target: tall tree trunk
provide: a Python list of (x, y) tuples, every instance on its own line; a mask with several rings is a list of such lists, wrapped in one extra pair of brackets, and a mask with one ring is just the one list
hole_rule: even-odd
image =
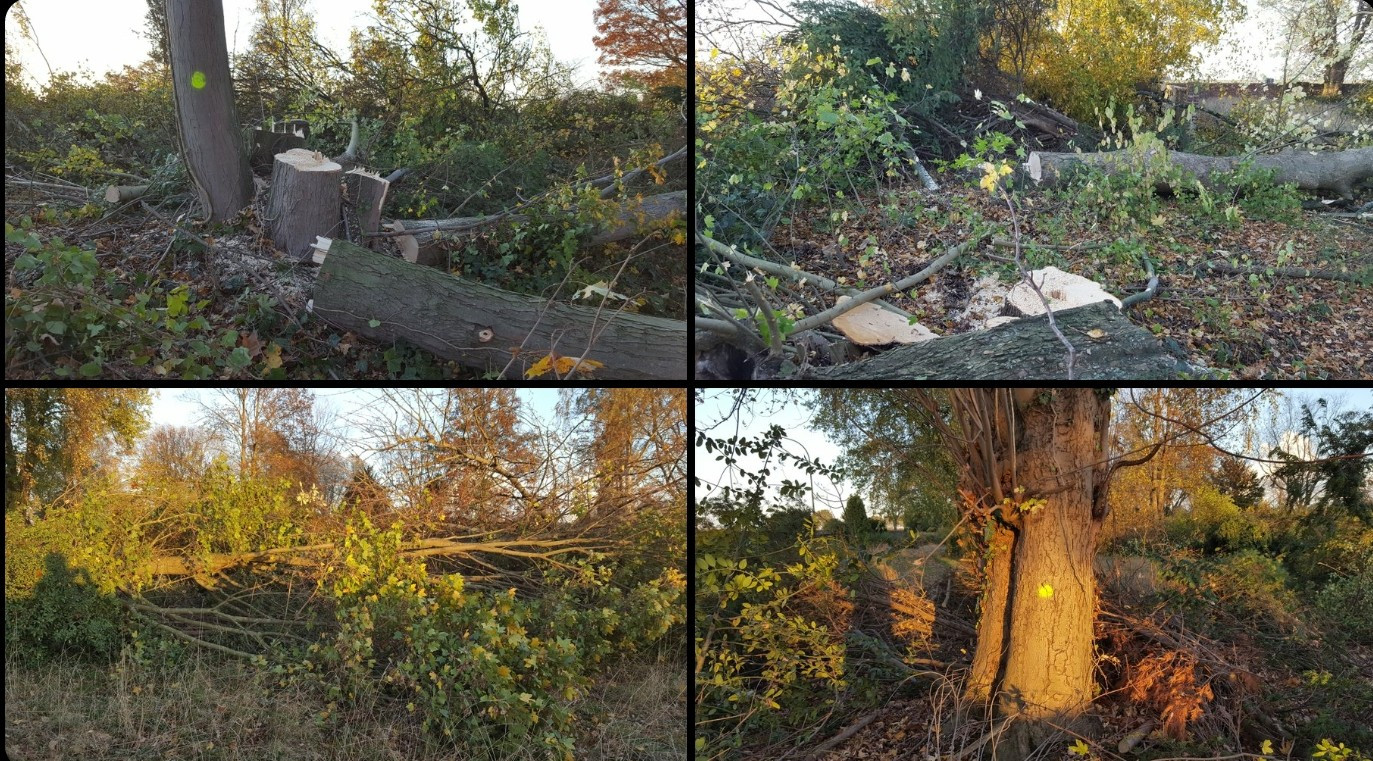
[(179, 136), (186, 166), (198, 190), (209, 221), (223, 221), (236, 214), (253, 200), (253, 188), (250, 170), (240, 137), (229, 70), (222, 0), (166, 0), (167, 31)]
[(963, 435), (984, 439), (973, 446), (963, 478), (966, 493), (982, 497), (995, 525), (973, 672), (968, 689), (973, 696), (993, 698), (1000, 715), (1017, 718), (996, 748), (997, 761), (1025, 759), (1059, 727), (1078, 727), (1094, 695), (1092, 630), (1095, 602), (1093, 563), (1104, 506), (1104, 491), (1110, 415), (1110, 396), (1092, 388), (1015, 389), (1013, 415), (1004, 390), (954, 390), (954, 409)]
[(1330, 30), (1332, 44), (1326, 49), (1328, 63), (1324, 66), (1322, 95), (1326, 97), (1336, 97), (1340, 94), (1353, 57), (1361, 44), (1373, 19), (1373, 10), (1360, 4), (1351, 22), (1350, 31), (1350, 38), (1346, 46), (1338, 46), (1338, 13), (1332, 19), (1334, 28)]

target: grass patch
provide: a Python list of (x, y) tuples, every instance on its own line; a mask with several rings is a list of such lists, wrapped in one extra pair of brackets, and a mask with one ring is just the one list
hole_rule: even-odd
[[(33, 667), (7, 654), (5, 689), (6, 756), (33, 761), (80, 758), (92, 761), (131, 761), (177, 759), (216, 761), (287, 759), (303, 761), (346, 758), (361, 761), (453, 759), (454, 749), (427, 738), (417, 719), (403, 709), (380, 702), (348, 709), (332, 707), (322, 694), (291, 683), (282, 688), (274, 676), (233, 660), (193, 654), (176, 670), (143, 666), (125, 658), (106, 670), (63, 661)], [(588, 696), (580, 698), (574, 708), (589, 720), (579, 721), (578, 759), (681, 759), (685, 754), (685, 674), (680, 665), (661, 658), (636, 657), (608, 666)]]

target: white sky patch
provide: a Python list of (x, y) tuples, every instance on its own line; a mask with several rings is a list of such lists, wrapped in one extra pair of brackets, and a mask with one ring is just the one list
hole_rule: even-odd
[[(775, 423), (786, 431), (788, 449), (795, 454), (805, 454), (827, 465), (834, 465), (843, 451), (823, 433), (810, 427), (810, 411), (798, 402), (768, 403), (775, 398), (769, 390), (760, 390), (757, 402), (746, 408), (745, 414), (731, 418), (706, 433), (713, 438), (727, 438), (731, 436), (757, 437)], [(838, 517), (847, 498), (856, 488), (846, 481), (835, 483), (822, 476), (812, 477), (790, 464), (782, 465), (773, 461), (769, 478), (773, 503), (765, 503), (765, 509), (773, 507), (776, 501), (776, 485), (787, 479), (811, 482), (814, 488), (808, 502), (814, 510), (828, 509)], [(708, 454), (702, 447), (695, 447), (695, 472), (701, 483), (694, 487), (694, 498), (698, 501), (718, 492), (721, 486), (747, 487), (747, 482), (731, 472), (717, 458), (718, 452)], [(1297, 401), (1313, 404), (1317, 398), (1342, 397), (1344, 410), (1359, 411), (1373, 409), (1373, 389), (1312, 389), (1284, 390)], [(716, 425), (731, 408), (733, 397), (730, 389), (708, 389), (702, 391), (703, 402), (695, 406), (695, 419), (698, 429)], [(755, 456), (740, 458), (736, 468), (756, 472), (762, 464)], [(747, 414), (750, 409), (754, 411), (776, 409), (771, 415)], [(1262, 463), (1249, 463), (1262, 475), (1267, 473)], [(1292, 442), (1299, 450), (1303, 446), (1292, 438)], [(861, 495), (871, 504), (869, 495)], [(1309, 452), (1309, 442), (1304, 448)]]
[[(55, 72), (87, 68), (98, 78), (129, 65), (135, 65), (147, 59), (151, 45), (144, 36), (146, 0), (26, 0), (23, 4), (45, 56)], [(574, 79), (581, 85), (594, 85), (602, 70), (596, 61), (599, 53), (592, 40), (596, 33), (594, 17), (595, 0), (521, 0), (517, 3), (521, 29), (529, 33), (542, 26), (555, 58), (578, 66)], [(321, 41), (347, 57), (350, 30), (369, 26), (372, 13), (370, 0), (311, 0), (311, 8)], [(257, 17), (252, 0), (224, 0), (226, 34), (231, 50), (244, 53)], [(22, 39), (7, 16), (7, 31), (28, 76), (41, 85), (48, 81), (48, 68), (32, 43)]]

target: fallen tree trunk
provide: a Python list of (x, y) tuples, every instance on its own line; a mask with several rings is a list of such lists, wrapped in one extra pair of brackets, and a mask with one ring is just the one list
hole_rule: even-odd
[(1197, 265), (1199, 270), (1215, 272), (1224, 274), (1247, 275), (1335, 280), (1356, 283), (1373, 283), (1373, 272), (1339, 272), (1306, 268), (1292, 267), (1239, 266), (1223, 262), (1205, 262)]
[(314, 311), (333, 324), (382, 343), (404, 340), (460, 364), (484, 370), (513, 368), (512, 377), (520, 378), (531, 365), (550, 354), (592, 360), (602, 365), (593, 374), (599, 379), (685, 379), (687, 375), (687, 330), (685, 322), (606, 309), (566, 305), (487, 286), (376, 253), (339, 239), (326, 244), (328, 253), (315, 255), (323, 264), (314, 290)]
[[(211, 554), (193, 557), (171, 556), (156, 557), (147, 562), (145, 570), (155, 576), (191, 576), (212, 575), (236, 568), (254, 565), (285, 565), (308, 568), (323, 567), (337, 547), (334, 543), (268, 549), (263, 551), (223, 554)], [(564, 539), (531, 539), (468, 541), (458, 537), (415, 540), (401, 545), (398, 554), (404, 557), (423, 557), (485, 553), (556, 562), (559, 555), (606, 549), (604, 544), (596, 541), (576, 538)]]
[(267, 222), (271, 239), (290, 256), (305, 259), (311, 254), (314, 241), (319, 236), (333, 236), (339, 224), (341, 166), (325, 158), (322, 154), (301, 149), (293, 149), (276, 156), (273, 170)]
[(108, 203), (120, 203), (130, 201), (139, 198), (147, 192), (149, 185), (126, 186), (120, 186), (112, 185), (107, 188), (105, 194), (105, 201)]
[[(674, 214), (686, 214), (686, 191), (677, 191), (625, 201), (621, 204), (613, 223), (588, 241), (588, 245), (594, 246), (626, 239), (636, 234), (642, 223), (649, 224), (665, 220)], [(506, 221), (522, 222), (527, 219), (526, 215), (502, 213), (479, 217), (467, 217), (438, 220), (398, 220), (421, 249), (435, 243), (435, 232), (458, 234), (471, 233), (488, 225)]]
[[(986, 331), (967, 333), (899, 347), (870, 359), (832, 367), (812, 368), (803, 377), (822, 380), (1065, 379), (1065, 348), (1049, 326), (1047, 314), (1015, 321)], [(1057, 325), (1076, 349), (1075, 380), (1177, 379), (1181, 373), (1193, 374), (1197, 370), (1167, 353), (1152, 334), (1132, 324), (1108, 301), (1054, 313)]]
[[(1293, 183), (1303, 190), (1312, 191), (1321, 190), (1338, 194), (1345, 199), (1354, 198), (1353, 188), (1365, 179), (1373, 178), (1373, 147), (1334, 152), (1317, 152), (1290, 150), (1271, 155), (1260, 155), (1252, 158), (1253, 168), (1274, 170), (1277, 183)], [(1158, 158), (1158, 150), (1151, 150), (1142, 154), (1126, 150), (1094, 153), (1064, 153), (1032, 152), (1023, 166), (1025, 172), (1033, 181), (1050, 186), (1059, 184), (1078, 167), (1093, 166), (1112, 173), (1151, 162)], [(1215, 157), (1167, 150), (1167, 160), (1190, 173), (1209, 187), (1214, 187), (1216, 175), (1234, 171), (1247, 157)], [(1158, 189), (1178, 190), (1160, 179)]]

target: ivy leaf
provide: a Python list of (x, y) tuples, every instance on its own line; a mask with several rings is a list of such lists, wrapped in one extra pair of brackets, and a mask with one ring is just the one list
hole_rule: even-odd
[(1073, 745), (1069, 746), (1069, 752), (1075, 755), (1088, 756), (1089, 754), (1089, 748), (1083, 740), (1078, 739)]
[(1273, 752), (1273, 748), (1272, 744), (1270, 740), (1264, 740), (1261, 746), (1261, 754), (1266, 755), (1271, 755)]

